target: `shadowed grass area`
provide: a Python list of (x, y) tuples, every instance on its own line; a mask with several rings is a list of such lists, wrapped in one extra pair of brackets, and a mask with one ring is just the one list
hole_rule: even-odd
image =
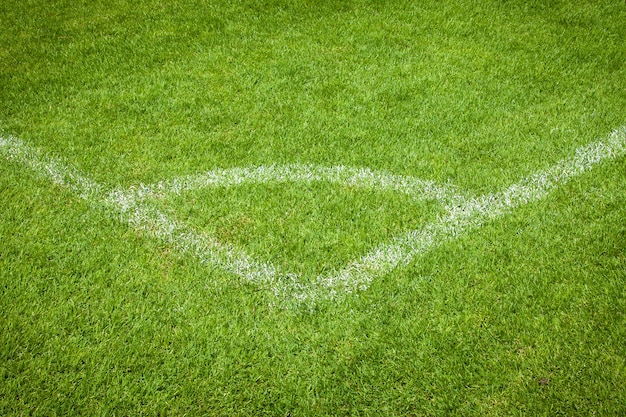
[[(339, 301), (321, 301), (314, 310), (280, 308), (272, 294), (148, 236), (2, 156), (0, 174), (0, 415), (102, 414), (107, 415), (624, 415), (625, 405), (626, 164), (623, 157), (599, 165), (546, 197), (448, 242), (403, 267), (373, 281), (371, 287)], [(110, 189), (234, 167), (292, 164), (361, 167), (453, 185), (473, 195), (497, 191), (572, 154), (576, 148), (623, 126), (626, 103), (626, 5), (617, 1), (519, 1), (441, 2), (351, 1), (176, 2), (10, 1), (0, 3), (0, 134), (16, 136)], [(285, 269), (311, 276), (338, 268), (399, 233), (414, 229), (442, 212), (438, 202), (416, 204), (404, 195), (319, 183), (313, 184), (269, 184), (190, 191), (157, 202), (168, 214)]]

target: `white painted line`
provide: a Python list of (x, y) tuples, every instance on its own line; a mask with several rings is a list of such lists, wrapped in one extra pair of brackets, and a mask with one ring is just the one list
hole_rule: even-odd
[(374, 278), (385, 274), (398, 267), (406, 265), (417, 257), (465, 232), (479, 227), (489, 220), (501, 217), (517, 207), (540, 199), (559, 186), (591, 169), (600, 162), (617, 158), (626, 155), (626, 126), (611, 133), (607, 139), (597, 141), (577, 149), (574, 156), (563, 160), (548, 169), (525, 178), (500, 192), (467, 199), (462, 205), (448, 206), (446, 215), (418, 230), (414, 230), (397, 237), (390, 243), (382, 244), (372, 251), (333, 275), (319, 277), (314, 285), (298, 293), (294, 291), (293, 297), (305, 303), (322, 298), (335, 298), (344, 294), (367, 289)]
[(272, 264), (256, 261), (243, 250), (229, 244), (221, 242), (209, 235), (196, 231), (183, 223), (167, 216), (162, 212), (147, 203), (132, 205), (121, 205), (115, 199), (107, 198), (105, 202), (119, 213), (122, 220), (146, 233), (150, 236), (158, 239), (184, 253), (189, 253), (207, 265), (221, 268), (226, 271), (240, 276), (253, 283), (261, 284), (273, 290), (280, 272)]
[(365, 168), (353, 168), (340, 165), (331, 167), (297, 164), (288, 165), (273, 165), (215, 170), (196, 175), (180, 177), (150, 185), (141, 184), (135, 187), (131, 187), (129, 197), (140, 200), (148, 198), (160, 198), (173, 194), (178, 195), (184, 192), (212, 187), (231, 187), (252, 184), (300, 183), (307, 184), (318, 182), (327, 182), (346, 186), (383, 191), (390, 191), (405, 194), (417, 200), (436, 200), (446, 204), (453, 204), (464, 199), (455, 189), (452, 185), (448, 184), (442, 186), (432, 181), (405, 176), (395, 175), (381, 171), (375, 171)]
[(0, 151), (6, 158), (26, 166), (38, 176), (50, 180), (55, 184), (67, 189), (98, 208), (104, 209), (123, 221), (147, 234), (168, 244), (185, 253), (190, 253), (208, 265), (216, 266), (245, 278), (252, 282), (274, 288), (278, 270), (270, 264), (255, 261), (242, 250), (227, 244), (220, 243), (216, 239), (196, 231), (178, 221), (170, 218), (146, 202), (139, 203), (127, 198), (126, 194), (117, 192), (105, 193), (103, 187), (54, 158), (44, 156), (18, 138), (0, 136)]
[(66, 166), (56, 159), (44, 156), (37, 150), (27, 145), (21, 140), (11, 136), (5, 137), (0, 136), (0, 150), (8, 160), (12, 160), (25, 165), (38, 176), (50, 180), (55, 184), (65, 188), (78, 195), (85, 200), (91, 200), (98, 199), (104, 194), (101, 186), (95, 182), (83, 176), (73, 169)]
[[(129, 224), (146, 232), (151, 236), (172, 245), (182, 252), (191, 253), (206, 264), (216, 266), (240, 276), (251, 282), (267, 287), (282, 301), (311, 305), (322, 299), (335, 299), (356, 291), (367, 289), (374, 278), (385, 274), (412, 261), (417, 257), (465, 232), (479, 227), (488, 221), (502, 216), (519, 206), (541, 199), (551, 191), (603, 161), (626, 155), (626, 126), (615, 131), (606, 140), (600, 140), (578, 149), (573, 157), (563, 160), (546, 170), (523, 179), (503, 191), (474, 198), (463, 198), (450, 187), (440, 187), (431, 182), (412, 178), (342, 167), (318, 167), (307, 165), (272, 166), (213, 171), (204, 174), (176, 179), (150, 186), (141, 185), (128, 191), (118, 190), (106, 193), (101, 186), (52, 158), (44, 157), (18, 139), (0, 137), (0, 150), (7, 158), (24, 164), (37, 174), (67, 188), (92, 204), (107, 208)], [(230, 187), (243, 184), (290, 182), (326, 181), (374, 189), (391, 190), (407, 194), (419, 199), (434, 199), (447, 204), (447, 214), (420, 229), (404, 233), (353, 262), (335, 274), (317, 277), (312, 285), (304, 285), (297, 275), (282, 272), (269, 263), (257, 262), (242, 250), (195, 231), (180, 222), (169, 218), (152, 206), (147, 199), (212, 186)]]

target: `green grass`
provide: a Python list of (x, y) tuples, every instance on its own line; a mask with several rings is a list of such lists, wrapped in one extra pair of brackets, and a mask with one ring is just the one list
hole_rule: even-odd
[[(624, 157), (605, 163), (543, 198), (446, 243), (405, 266), (374, 280), (369, 289), (307, 309), (282, 308), (271, 293), (147, 235), (4, 157), (0, 158), (0, 415), (101, 415), (623, 415), (626, 411), (626, 167)], [(574, 150), (626, 124), (626, 4), (616, 1), (367, 2), (363, 1), (166, 2), (8, 1), (0, 3), (0, 133), (18, 137), (111, 189), (225, 168), (294, 163), (362, 167), (452, 184), (471, 194), (494, 192), (573, 154)], [(391, 192), (365, 191), (323, 182), (312, 184), (271, 184), (190, 191), (158, 202), (165, 212), (222, 241), (245, 248), (252, 256), (309, 277), (338, 268), (398, 234), (434, 219), (442, 210), (437, 202), (420, 203)]]
[[(312, 186), (279, 184), (263, 185), (251, 185), (234, 188), (220, 188), (184, 193), (173, 198), (171, 205), (159, 204), (168, 208), (167, 212), (184, 220), (193, 227), (206, 232), (224, 242), (247, 248), (250, 253), (261, 259), (274, 260), (286, 270), (310, 277), (338, 269), (353, 259), (356, 254), (363, 254), (382, 242), (388, 241), (403, 231), (417, 229), (425, 222), (432, 221), (442, 212), (441, 205), (433, 202), (415, 202), (411, 197), (390, 192), (378, 192), (321, 183)], [(219, 206), (210, 203), (219, 200)]]

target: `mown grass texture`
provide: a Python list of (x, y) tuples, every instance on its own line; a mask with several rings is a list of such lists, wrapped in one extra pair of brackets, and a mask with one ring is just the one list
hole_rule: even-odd
[[(1, 281), (0, 408), (3, 414), (378, 415), (619, 415), (624, 413), (626, 230), (626, 166), (623, 158), (594, 169), (545, 198), (447, 243), (372, 283), (369, 289), (336, 302), (321, 303), (314, 311), (280, 308), (268, 292), (150, 238), (12, 162), (0, 161), (0, 277)], [(496, 191), (565, 157), (577, 147), (623, 126), (626, 103), (626, 8), (622, 2), (359, 2), (244, 2), (233, 4), (194, 2), (5, 2), (0, 7), (0, 128), (74, 167), (109, 188), (147, 183), (218, 168), (294, 163), (356, 166), (432, 180), (475, 194)], [(434, 218), (441, 208), (433, 203), (415, 204), (396, 194), (347, 189), (323, 183), (312, 185), (269, 185), (195, 191), (164, 200), (163, 210), (258, 257), (308, 276), (338, 267), (398, 233)]]

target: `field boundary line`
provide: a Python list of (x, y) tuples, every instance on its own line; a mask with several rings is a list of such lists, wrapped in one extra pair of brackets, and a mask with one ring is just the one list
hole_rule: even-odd
[(214, 238), (193, 229), (179, 221), (171, 218), (147, 202), (138, 202), (117, 191), (106, 192), (100, 184), (81, 174), (75, 169), (64, 164), (58, 159), (46, 156), (20, 139), (10, 136), (6, 137), (0, 136), (0, 153), (4, 153), (6, 159), (14, 161), (26, 166), (36, 175), (70, 191), (96, 208), (103, 209), (125, 223), (140, 230), (150, 236), (175, 247), (179, 251), (191, 254), (207, 265), (219, 267), (227, 271), (245, 278), (250, 281), (273, 288), (279, 273), (276, 267), (269, 263), (258, 262), (241, 249), (221, 242)]
[[(202, 174), (176, 178), (154, 184), (107, 191), (102, 186), (55, 158), (47, 157), (18, 138), (0, 136), (0, 151), (7, 159), (16, 161), (26, 166), (37, 175), (65, 188), (97, 207), (104, 208), (131, 226), (137, 228), (185, 253), (190, 253), (206, 265), (220, 268), (240, 276), (250, 282), (266, 287), (283, 302), (313, 306), (317, 301), (337, 299), (354, 292), (366, 290), (375, 278), (408, 264), (436, 247), (507, 213), (522, 205), (539, 200), (558, 187), (589, 170), (602, 161), (626, 155), (626, 126), (613, 131), (606, 139), (577, 148), (573, 157), (564, 159), (547, 169), (524, 178), (504, 190), (475, 197), (465, 197), (455, 191), (451, 185), (440, 186), (431, 181), (382, 173), (363, 168), (325, 167), (306, 165), (264, 166), (211, 171)], [(259, 262), (240, 248), (219, 241), (213, 237), (195, 230), (157, 209), (149, 200), (206, 187), (230, 187), (246, 184), (290, 182), (309, 183), (315, 181), (327, 181), (360, 187), (405, 193), (418, 199), (434, 199), (445, 205), (446, 213), (421, 228), (402, 233), (349, 264), (335, 273), (316, 277), (312, 283), (304, 284), (298, 275), (281, 271), (269, 262)]]
[(67, 189), (81, 198), (85, 200), (95, 200), (100, 199), (104, 195), (102, 187), (96, 182), (81, 174), (75, 169), (64, 164), (58, 159), (42, 155), (39, 150), (28, 145), (20, 139), (10, 136), (5, 137), (0, 135), (0, 152), (4, 153), (6, 159), (17, 162), (26, 166), (39, 177), (47, 179), (57, 185)]
[(335, 274), (319, 277), (314, 285), (302, 292), (294, 291), (293, 297), (305, 303), (321, 297), (332, 298), (368, 288), (374, 278), (389, 273), (394, 269), (408, 264), (420, 256), (467, 231), (478, 228), (488, 221), (501, 217), (518, 207), (541, 199), (559, 186), (563, 185), (573, 178), (590, 170), (596, 165), (605, 160), (609, 160), (626, 155), (626, 126), (615, 130), (604, 140), (599, 140), (576, 149), (574, 156), (560, 161), (546, 170), (531, 175), (501, 191), (467, 199), (463, 204), (447, 206), (447, 213), (420, 229), (410, 231), (397, 237), (391, 242), (382, 244)]

